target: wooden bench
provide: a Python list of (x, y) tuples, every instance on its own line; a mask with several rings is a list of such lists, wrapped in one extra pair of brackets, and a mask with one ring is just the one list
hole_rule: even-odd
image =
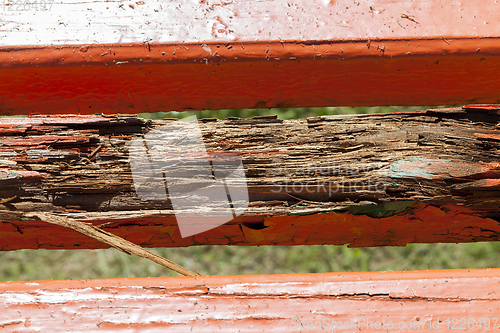
[[(106, 248), (104, 243), (33, 215), (41, 212), (80, 221), (144, 247), (174, 247), (196, 245), (282, 245), (345, 244), (352, 246), (402, 246), (413, 243), (497, 241), (500, 230), (499, 187), (499, 97), (499, 5), (492, 1), (471, 1), (459, 4), (448, 1), (368, 3), (343, 0), (332, 1), (202, 2), (198, 4), (181, 2), (155, 3), (148, 0), (135, 2), (53, 3), (51, 9), (5, 2), (10, 32), (0, 39), (1, 115), (32, 114), (24, 118), (0, 118), (0, 250)], [(499, 269), (399, 272), (339, 273), (318, 274), (15, 282), (0, 283), (0, 327), (7, 331), (190, 331), (343, 331), (427, 331), (458, 329), (481, 331), (499, 328)], [(193, 236), (181, 237), (171, 203), (141, 199), (135, 191), (129, 161), (130, 143), (155, 129), (176, 123), (177, 119), (145, 120), (130, 114), (153, 111), (347, 105), (459, 105), (464, 105), (387, 114), (326, 116), (284, 121), (271, 116), (248, 119), (203, 119), (199, 124), (209, 154), (234, 153), (242, 159), (250, 201), (245, 212), (224, 225)]]

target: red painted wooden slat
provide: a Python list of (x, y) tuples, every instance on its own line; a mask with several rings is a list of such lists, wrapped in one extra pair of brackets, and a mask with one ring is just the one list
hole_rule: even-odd
[[(421, 203), (414, 203), (401, 213), (388, 217), (369, 217), (363, 213), (359, 215), (351, 212), (333, 212), (302, 215), (271, 216), (266, 214), (241, 216), (224, 225), (196, 235), (182, 238), (174, 216), (162, 214), (148, 216), (135, 213), (135, 216), (117, 218), (114, 212), (96, 214), (96, 220), (84, 220), (95, 225), (111, 223), (103, 229), (144, 247), (179, 247), (197, 245), (306, 245), (327, 244), (342, 245), (347, 244), (351, 247), (382, 246), (404, 246), (410, 243), (453, 243), (483, 241), (497, 241), (500, 228), (497, 221), (491, 217), (491, 210), (474, 210), (459, 206), (449, 205), (438, 206)], [(108, 248), (107, 245), (69, 229), (42, 222), (30, 220), (13, 220), (4, 213), (0, 222), (0, 250), (37, 249), (57, 249)]]
[[(125, 5), (120, 2), (66, 3), (54, 4), (51, 11), (20, 13), (5, 11), (6, 18), (11, 20), (12, 32), (5, 35), (0, 44), (0, 114), (39, 113), (59, 113), (132, 112), (240, 108), (354, 105), (426, 105), (499, 102), (498, 93), (500, 86), (497, 76), (500, 67), (498, 39), (500, 32), (498, 21), (500, 5), (494, 1), (426, 1), (371, 3), (346, 0), (330, 1), (295, 1), (276, 0), (255, 3), (249, 7), (247, 1), (188, 3), (181, 1), (161, 5), (148, 1)], [(44, 20), (44, 25), (34, 20), (35, 16)], [(61, 13), (70, 20), (63, 23)]]
[[(127, 201), (137, 195), (130, 172), (130, 151), (115, 147), (130, 147), (130, 140), (146, 131), (145, 121), (133, 116), (104, 115), (82, 116), (58, 115), (17, 118), (2, 118), (0, 129), (1, 137), (0, 182), (5, 186), (0, 201), (0, 250), (104, 248), (108, 246), (72, 230), (40, 221), (25, 214), (37, 211), (51, 212), (96, 225), (104, 224), (104, 229), (144, 247), (178, 247), (196, 245), (279, 245), (348, 244), (353, 247), (368, 246), (403, 246), (410, 243), (497, 241), (500, 233), (497, 197), (500, 171), (496, 152), (498, 105), (472, 106), (460, 108), (328, 118), (342, 120), (332, 127), (318, 117), (307, 120), (265, 124), (266, 119), (250, 119), (253, 125), (231, 125), (232, 120), (204, 123), (206, 133), (219, 133), (210, 139), (210, 149), (239, 153), (247, 169), (249, 190), (253, 197), (246, 212), (220, 227), (182, 239), (174, 213), (168, 206), (151, 206), (149, 201)], [(367, 197), (367, 188), (355, 178), (344, 187), (339, 180), (326, 179), (339, 171), (320, 171), (316, 167), (326, 160), (311, 159), (306, 163), (317, 179), (315, 183), (303, 177), (306, 173), (281, 166), (283, 172), (276, 173), (279, 163), (272, 159), (276, 152), (289, 145), (288, 137), (270, 133), (305, 133), (306, 139), (301, 147), (313, 147), (319, 151), (324, 145), (310, 145), (312, 135), (335, 142), (338, 137), (324, 136), (347, 130), (361, 133), (361, 140), (350, 138), (349, 146), (367, 150), (393, 152), (384, 158), (387, 164), (382, 172), (374, 174), (373, 180), (381, 182), (380, 192)], [(226, 146), (242, 139), (240, 128), (250, 128), (260, 135), (265, 133), (273, 144), (264, 147), (259, 139), (244, 147)], [(344, 151), (327, 154), (332, 159), (348, 156), (340, 165), (346, 171), (341, 181), (348, 181), (349, 173), (361, 171), (357, 164), (349, 165), (350, 161), (359, 161), (367, 155), (344, 155)], [(394, 128), (382, 126), (382, 132), (366, 137), (366, 125), (386, 122), (394, 124)], [(330, 200), (346, 204), (337, 208), (328, 205), (328, 201), (306, 202), (338, 194)], [(395, 190), (405, 184), (404, 191), (412, 192), (411, 196), (401, 196)], [(102, 193), (110, 195), (103, 206), (94, 205), (96, 200), (103, 200)], [(418, 149), (404, 158), (400, 152), (412, 147)], [(192, 224), (210, 222), (199, 215)], [(113, 144), (106, 134), (114, 132), (113, 137), (121, 139)], [(432, 132), (434, 138), (419, 141), (412, 138), (425, 137)], [(296, 182), (307, 185), (296, 190), (290, 185)], [(281, 173), (290, 178), (269, 181)], [(371, 176), (372, 168), (365, 169), (364, 177)], [(116, 162), (99, 161), (97, 157), (109, 158)], [(321, 184), (309, 192), (309, 184)], [(442, 184), (431, 191), (430, 183)], [(109, 165), (119, 169), (110, 172)], [(81, 160), (88, 164), (74, 164)], [(108, 206), (112, 198), (115, 206)], [(255, 157), (264, 157), (260, 163)], [(398, 131), (408, 131), (401, 136)], [(131, 197), (121, 197), (125, 192)], [(411, 124), (411, 117), (418, 119)]]
[(179, 332), (310, 332), (338, 331), (343, 332), (428, 332), (460, 330), (471, 332), (496, 331), (500, 326), (500, 301), (497, 287), (500, 282), (500, 269), (486, 270), (461, 270), (346, 273), (197, 277), (49, 281), (0, 283), (0, 326), (3, 332), (69, 331), (76, 332), (156, 332), (160, 331)]

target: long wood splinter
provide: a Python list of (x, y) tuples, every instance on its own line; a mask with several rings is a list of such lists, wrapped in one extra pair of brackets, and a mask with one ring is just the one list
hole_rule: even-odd
[(115, 235), (92, 225), (65, 217), (48, 213), (38, 212), (26, 214), (29, 217), (36, 217), (45, 222), (72, 229), (86, 236), (90, 237), (106, 244), (128, 254), (132, 253), (152, 261), (185, 276), (197, 276), (199, 275), (165, 258), (147, 250), (137, 245)]

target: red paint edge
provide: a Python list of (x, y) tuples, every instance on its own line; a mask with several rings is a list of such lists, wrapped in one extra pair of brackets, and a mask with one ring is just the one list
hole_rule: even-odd
[(500, 45), (497, 38), (388, 39), (372, 40), (338, 41), (248, 42), (188, 44), (126, 44), (61, 46), (53, 47), (9, 47), (0, 49), (0, 114), (43, 113), (131, 113), (157, 111), (239, 108), (357, 105), (426, 105), (480, 103), (497, 103), (500, 86), (495, 74), (500, 66)]
[[(354, 215), (349, 212), (334, 212), (299, 215), (270, 216), (264, 215), (240, 216), (227, 224), (190, 237), (182, 238), (173, 215), (154, 215), (131, 219), (117, 219), (84, 221), (96, 225), (114, 222), (103, 229), (144, 247), (181, 247), (197, 245), (306, 245), (327, 244), (342, 245), (347, 244), (351, 247), (384, 246), (404, 246), (410, 243), (453, 243), (487, 241), (499, 241), (500, 227), (497, 221), (487, 216), (497, 216), (497, 213), (487, 210), (475, 210), (459, 206), (448, 205), (436, 206), (417, 202), (398, 215), (382, 218), (370, 217), (366, 215)], [(52, 249), (108, 248), (108, 246), (69, 229), (38, 221), (27, 221), (5, 220), (0, 222), (0, 250), (37, 249), (41, 248)]]

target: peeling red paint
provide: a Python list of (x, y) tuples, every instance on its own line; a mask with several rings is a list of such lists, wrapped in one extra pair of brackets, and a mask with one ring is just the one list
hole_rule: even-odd
[(498, 134), (492, 134), (478, 133), (474, 133), (475, 136), (480, 138), (487, 139), (496, 140), (500, 140), (500, 135)]
[[(397, 161), (391, 165), (392, 172), (391, 177), (414, 177), (426, 179), (446, 180), (449, 179), (473, 179), (496, 178), (500, 178), (500, 162), (479, 163), (460, 161), (424, 158), (416, 158), (412, 159)], [(480, 132), (473, 135), (479, 136)]]
[(119, 120), (124, 122), (133, 123), (138, 123), (140, 122), (135, 115), (106, 115), (102, 114), (90, 115), (66, 114), (48, 115), (34, 114), (30, 114), (25, 118), (2, 118), (0, 124), (0, 128), (29, 128), (33, 126), (52, 125), (62, 125), (60, 126), (78, 124), (85, 125), (103, 123), (108, 123)]
[[(220, 43), (178, 44), (174, 55), (169, 44), (152, 44), (151, 51), (142, 44), (133, 44), (119, 48), (119, 52), (101, 57), (102, 49), (111, 45), (90, 45), (83, 60), (77, 46), (63, 46), (55, 52), (52, 48), (6, 48), (0, 54), (0, 80), (4, 82), (1, 96), (0, 110), (1, 114), (38, 113), (104, 113), (240, 108), (315, 106), (348, 105), (432, 105), (474, 102), (497, 103), (500, 86), (494, 74), (500, 69), (500, 49), (496, 38), (456, 38), (448, 45), (440, 39), (425, 38), (421, 39), (391, 39), (377, 42), (385, 44), (383, 52), (374, 47), (366, 48), (366, 40), (360, 41), (279, 42), (274, 41), (231, 43), (229, 48)], [(205, 58), (207, 47), (217, 50), (217, 54)], [(378, 40), (371, 39), (372, 45)]]
[[(177, 247), (197, 245), (280, 245), (347, 244), (351, 247), (376, 246), (404, 246), (409, 243), (451, 243), (498, 240), (500, 233), (500, 227), (497, 221), (488, 217), (493, 213), (489, 210), (471, 209), (461, 206), (451, 205), (437, 206), (421, 203), (416, 203), (403, 212), (394, 216), (382, 218), (371, 217), (363, 214), (355, 215), (349, 212), (331, 212), (306, 215), (270, 216), (262, 215), (240, 216), (227, 224), (191, 237), (181, 238), (174, 215), (159, 215), (143, 216), (139, 218), (88, 220), (84, 221), (97, 225), (105, 223), (110, 224), (104, 229), (144, 247)], [(29, 221), (3, 217), (0, 226), (0, 250), (32, 249), (43, 248), (51, 249), (106, 248), (106, 245), (68, 229), (38, 221)], [(253, 229), (251, 225), (262, 225), (266, 228)]]
[(15, 179), (22, 181), (31, 181), (38, 180), (45, 177), (50, 177), (50, 175), (45, 173), (41, 173), (34, 171), (24, 171), (5, 169), (0, 169), (0, 181), (12, 180)]
[(46, 135), (42, 137), (38, 137), (15, 139), (3, 139), (1, 143), (5, 146), (22, 146), (26, 147), (35, 146), (40, 146), (45, 145), (45, 146), (57, 144), (67, 144), (84, 143), (89, 142), (89, 137), (85, 136), (76, 136), (70, 137), (54, 136)]
[(453, 188), (458, 189), (483, 188), (487, 188), (496, 187), (500, 186), (500, 179), (481, 179), (476, 181), (453, 185)]
[[(442, 159), (424, 157), (400, 159), (395, 155), (377, 177), (384, 177), (389, 186), (407, 181), (396, 177), (409, 178), (410, 186), (420, 179), (447, 181), (440, 193), (423, 193), (405, 197), (395, 196), (366, 204), (360, 203), (335, 212), (333, 206), (319, 206), (307, 200), (321, 200), (321, 194), (298, 203), (304, 207), (294, 210), (281, 210), (271, 203), (277, 201), (279, 206), (295, 193), (269, 193), (276, 188), (259, 185), (260, 165), (251, 170), (256, 173), (255, 183), (248, 186), (249, 193), (259, 200), (250, 202), (251, 207), (270, 207), (259, 210), (250, 209), (231, 223), (193, 237), (181, 239), (172, 210), (157, 212), (156, 207), (134, 199), (132, 179), (127, 175), (128, 165), (123, 164), (113, 177), (102, 176), (96, 181), (92, 169), (102, 164), (94, 164), (98, 157), (104, 159), (109, 156), (124, 162), (128, 157), (127, 150), (116, 150), (127, 147), (128, 142), (122, 140), (120, 147), (114, 147), (113, 138), (130, 139), (144, 128), (155, 124), (132, 116), (76, 115), (52, 116), (32, 115), (26, 118), (2, 118), (0, 128), (25, 128), (30, 131), (39, 130), (38, 134), (3, 138), (0, 152), (5, 158), (0, 175), (13, 188), (27, 180), (46, 178), (34, 187), (47, 194), (47, 200), (40, 204), (39, 199), (26, 201), (26, 192), (17, 191), (18, 200), (4, 210), (18, 207), (20, 213), (0, 213), (0, 250), (12, 250), (26, 248), (101, 248), (106, 246), (73, 231), (22, 217), (21, 211), (43, 210), (66, 214), (70, 217), (97, 225), (107, 223), (106, 229), (137, 244), (147, 247), (175, 247), (202, 244), (267, 245), (333, 244), (348, 244), (352, 246), (377, 246), (390, 245), (403, 246), (410, 243), (497, 241), (500, 230), (498, 225), (499, 213), (495, 200), (482, 200), (478, 197), (496, 192), (500, 177), (500, 165), (492, 157), (487, 160), (491, 163), (476, 162), (464, 157), (460, 160)], [(363, 115), (358, 118), (371, 124), (375, 118), (416, 119), (440, 114), (444, 122), (447, 114), (452, 114), (454, 119), (467, 115), (462, 107), (439, 110), (391, 114)], [(265, 152), (250, 146), (246, 149), (237, 151), (243, 158), (269, 156), (284, 153), (272, 145)], [(486, 133), (494, 131), (496, 122), (491, 122), (488, 127), (472, 127), (473, 131), (453, 132), (476, 144), (482, 144), (482, 138), (472, 136), (484, 128)], [(220, 127), (205, 127), (212, 129), (278, 120), (269, 118), (249, 119), (220, 121)], [(108, 202), (111, 193), (124, 194), (118, 206), (103, 207), (99, 202)], [(51, 178), (44, 174), (30, 173), (22, 168), (42, 168), (49, 173), (55, 172)], [(100, 133), (101, 129), (108, 130), (116, 125), (120, 129), (114, 136)], [(320, 124), (321, 119), (308, 118), (304, 126)], [(221, 143), (227, 145), (239, 143), (223, 135)], [(381, 142), (401, 138), (397, 135), (382, 137)], [(8, 188), (2, 196), (7, 200), (14, 196)], [(483, 113), (476, 111), (468, 117), (482, 117)], [(358, 188), (349, 189), (355, 199)], [(491, 111), (485, 110), (484, 118), (491, 117)], [(383, 200), (392, 200), (388, 209)], [(18, 178), (12, 176), (17, 172), (12, 169), (19, 169)], [(55, 135), (61, 127), (63, 135)], [(397, 144), (407, 140), (405, 135)], [(211, 152), (219, 143), (210, 146)], [(124, 124), (135, 125), (123, 129)], [(340, 134), (345, 130), (339, 125)], [(274, 130), (274, 123), (268, 127)], [(261, 145), (258, 139), (254, 145)]]
[(215, 328), (222, 331), (261, 332), (275, 331), (280, 332), (300, 331), (323, 332), (330, 329), (317, 325), (353, 323), (359, 324), (344, 331), (381, 332), (376, 326), (386, 325), (390, 322), (398, 328), (401, 322), (411, 328), (398, 330), (423, 332), (446, 331), (454, 325), (453, 318), (481, 319), (482, 326), (476, 325), (466, 331), (485, 332), (484, 320), (488, 319), (489, 331), (499, 328), (497, 315), (500, 311), (500, 299), (497, 289), (500, 279), (500, 269), (484, 270), (460, 270), (305, 274), (237, 276), (216, 276), (87, 280), (73, 280), (0, 283), (0, 305), (3, 317), (0, 321), (0, 327), (12, 331), (43, 331), (60, 332), (69, 330), (82, 332), (93, 331), (142, 331), (213, 332)]
[(497, 104), (469, 104), (471, 105), (466, 105), (462, 107), (465, 109), (474, 109), (485, 110), (496, 111), (500, 111), (500, 106)]
[[(372, 8), (363, 16), (392, 15), (394, 28), (375, 24), (361, 35), (352, 20), (362, 16), (353, 8), (341, 27), (325, 29), (342, 33), (342, 39), (319, 34), (300, 40), (240, 40), (238, 36), (230, 43), (213, 42), (185, 43), (178, 40), (171, 44), (145, 43), (140, 44), (3, 47), (0, 51), (0, 114), (43, 113), (104, 113), (209, 109), (346, 105), (424, 105), (498, 102), (500, 59), (496, 24), (486, 27), (490, 9), (494, 13), (498, 6), (483, 6), (477, 1), (479, 26), (470, 19), (451, 15), (451, 24), (428, 14), (429, 19), (415, 11), (403, 13), (396, 5)], [(500, 301), (495, 290), (500, 280), (500, 270), (449, 271), (195, 278), (0, 283), (0, 301), (5, 319), (0, 319), (0, 327), (16, 331), (31, 330), (73, 331), (171, 329), (201, 332), (214, 329), (248, 331), (291, 330), (295, 318), (300, 318), (298, 326), (326, 318), (341, 322), (360, 316), (372, 321), (417, 322), (419, 332), (434, 329), (433, 322), (444, 331), (445, 321), (467, 314), (470, 318), (488, 318), (500, 311)], [(379, 218), (348, 212), (330, 212), (304, 216), (243, 216), (228, 224), (193, 237), (181, 239), (173, 215), (142, 216), (138, 218), (86, 220), (92, 224), (112, 223), (105, 228), (144, 246), (183, 246), (205, 244), (261, 245), (346, 244), (353, 246), (403, 245), (412, 242), (461, 242), (497, 240), (500, 229), (494, 210), (469, 209), (461, 206), (414, 203), (394, 216)], [(31, 221), (4, 210), (0, 224), (1, 250), (24, 248), (99, 248), (103, 245), (69, 230), (37, 221)], [(469, 183), (455, 184), (455, 189), (496, 187), (500, 185), (498, 163), (422, 160), (418, 162), (400, 161), (405, 172), (419, 172), (426, 179), (470, 179)], [(2, 140), (1, 152), (17, 154), (15, 161), (47, 162), (44, 156), (31, 157), (25, 150), (35, 146), (40, 149), (56, 144), (88, 143), (88, 136), (46, 136), (38, 139), (26, 137)], [(51, 130), (46, 125), (114, 121), (103, 116), (39, 118), (35, 115), (27, 119), (3, 122), (0, 135), (21, 135)], [(0, 181), (35, 180), (50, 176), (34, 171), (13, 171), (6, 166), (0, 170)], [(212, 25), (212, 37), (231, 34), (236, 26), (225, 16), (215, 16), (217, 23)], [(477, 33), (462, 36), (430, 33), (438, 28), (448, 32), (450, 28)], [(476, 137), (486, 140), (500, 140), (500, 134), (475, 132)], [(395, 23), (400, 17), (411, 32), (404, 33)], [(498, 105), (466, 106), (494, 112)], [(319, 31), (319, 24), (305, 24), (306, 33)], [(332, 22), (327, 9), (322, 22)], [(63, 213), (79, 213), (77, 209), (65, 208)], [(80, 148), (65, 152), (79, 156)], [(330, 0), (329, 6), (343, 5)], [(436, 14), (449, 14), (441, 9)], [(109, 154), (104, 148), (100, 156)], [(129, 3), (128, 8), (139, 9)]]

